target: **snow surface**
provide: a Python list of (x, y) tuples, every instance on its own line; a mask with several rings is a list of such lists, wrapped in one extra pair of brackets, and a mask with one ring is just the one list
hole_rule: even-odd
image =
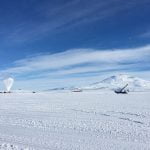
[(14, 93), (0, 94), (0, 149), (5, 150), (77, 150), (146, 150), (150, 150), (150, 92), (133, 92), (126, 95), (118, 95), (111, 91), (106, 91), (99, 90), (95, 91), (87, 91), (76, 93), (70, 91), (58, 92), (58, 91), (38, 93)]
[(144, 91), (149, 90), (150, 92), (150, 81), (144, 80), (140, 78), (131, 76), (124, 74), (118, 74), (120, 75), (115, 75), (107, 78), (99, 82), (97, 82), (85, 87), (82, 87), (82, 89), (102, 89), (104, 88), (109, 89), (120, 88), (126, 85), (127, 83), (128, 85), (128, 89), (131, 91)]

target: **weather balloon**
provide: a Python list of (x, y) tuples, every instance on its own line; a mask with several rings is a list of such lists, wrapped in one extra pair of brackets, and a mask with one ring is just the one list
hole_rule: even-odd
[(11, 87), (13, 86), (14, 80), (13, 78), (8, 78), (3, 81), (6, 89), (8, 91), (6, 92), (10, 92)]

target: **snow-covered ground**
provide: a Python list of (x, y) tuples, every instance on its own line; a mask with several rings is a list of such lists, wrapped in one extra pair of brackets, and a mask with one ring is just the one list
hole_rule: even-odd
[(58, 91), (38, 93), (20, 93), (0, 94), (0, 149), (5, 150), (28, 150), (32, 149), (39, 150), (130, 150), (150, 150), (150, 92), (132, 92), (126, 95), (118, 95), (111, 91), (102, 91), (98, 90), (96, 91), (85, 91), (77, 93), (69, 91)]

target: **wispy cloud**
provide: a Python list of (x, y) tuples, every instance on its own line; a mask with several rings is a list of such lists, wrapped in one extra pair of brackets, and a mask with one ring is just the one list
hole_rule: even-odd
[[(102, 20), (113, 16), (117, 14), (117, 13), (129, 11), (129, 9), (131, 9), (136, 6), (148, 2), (147, 0), (142, 1), (137, 1), (133, 0), (129, 1), (111, 0), (101, 1), (97, 0), (89, 1), (85, 0), (81, 1), (77, 0), (72, 0), (65, 3), (57, 5), (55, 3), (55, 5), (51, 2), (47, 1), (39, 3), (39, 5), (34, 3), (34, 0), (32, 5), (36, 5), (32, 9), (32, 13), (31, 17), (33, 17), (34, 18), (26, 17), (29, 19), (23, 19), (25, 20), (21, 21), (11, 28), (5, 32), (5, 41), (19, 42), (24, 42), (41, 38), (47, 35), (52, 35), (55, 33), (60, 32), (63, 30), (68, 30), (73, 27), (79, 25), (85, 25), (89, 23), (89, 22), (93, 22), (97, 20)], [(12, 14), (12, 18), (16, 16), (16, 14)], [(22, 17), (24, 16), (19, 16)]]
[(138, 37), (143, 38), (150, 38), (150, 30), (147, 31), (139, 35), (141, 36)]
[[(6, 74), (11, 74), (17, 78), (15, 79), (29, 81), (36, 81), (39, 86), (38, 81), (47, 82), (52, 81), (59, 85), (60, 80), (64, 81), (73, 79), (78, 80), (84, 80), (92, 78), (96, 78), (96, 76), (102, 76), (105, 74), (116, 72), (145, 72), (150, 70), (149, 63), (150, 65), (150, 46), (136, 48), (128, 49), (114, 49), (106, 50), (84, 49), (74, 49), (59, 53), (53, 54), (44, 54), (16, 61), (12, 65), (14, 66), (0, 71), (0, 75), (2, 76)], [(73, 80), (72, 83), (73, 85)]]

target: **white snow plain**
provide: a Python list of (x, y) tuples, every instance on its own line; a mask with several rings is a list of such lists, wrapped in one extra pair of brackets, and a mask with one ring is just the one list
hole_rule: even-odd
[(143, 150), (150, 150), (150, 92), (131, 92), (125, 95), (118, 95), (111, 91), (102, 91), (98, 90), (96, 91), (85, 91), (77, 93), (69, 91), (58, 91), (38, 93), (20, 93), (0, 94), (0, 149), (3, 150), (73, 150)]

